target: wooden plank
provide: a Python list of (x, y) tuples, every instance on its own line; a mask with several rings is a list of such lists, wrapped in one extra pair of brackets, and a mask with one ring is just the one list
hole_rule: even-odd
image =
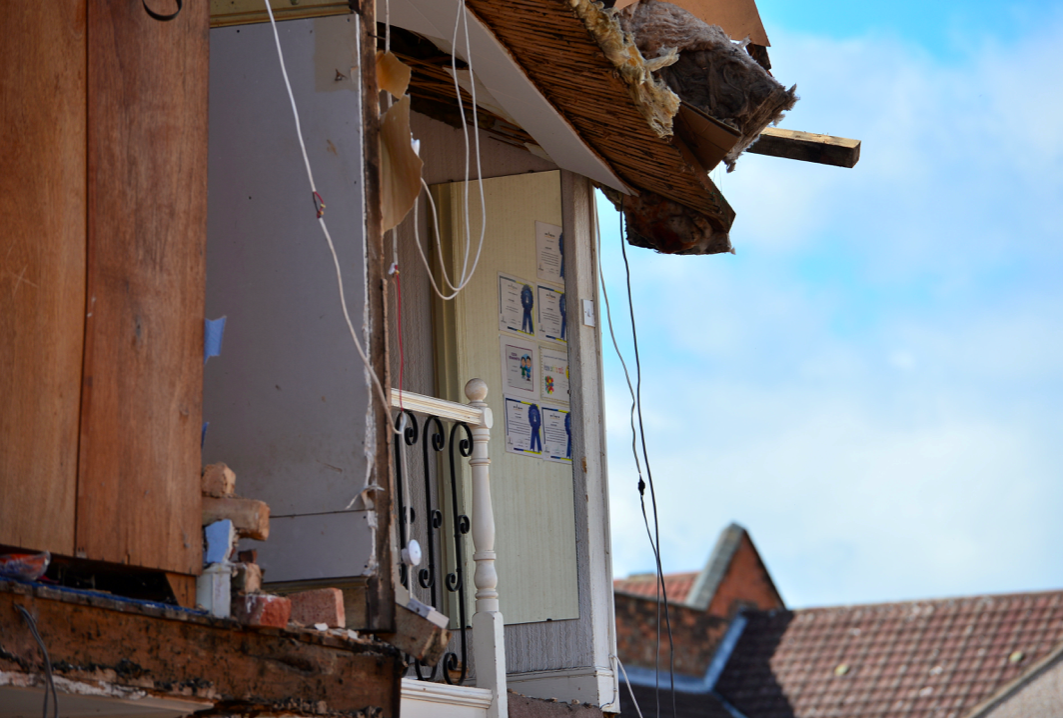
[(229, 519), (240, 537), (266, 542), (269, 536), (269, 528), (270, 508), (266, 503), (258, 500), (234, 497), (224, 498), (202, 497), (202, 525), (206, 526), (220, 520)]
[(196, 603), (195, 599), (196, 595), (196, 576), (172, 573), (166, 573), (165, 577), (173, 593), (178, 605), (184, 608), (195, 608)]
[[(210, 0), (210, 24), (212, 28), (243, 25), (269, 22), (269, 17), (261, 0)], [(352, 13), (350, 0), (282, 0), (270, 0), (270, 5), (276, 20), (280, 21), (348, 14)]]
[(200, 496), (200, 458), (207, 176), (208, 4), (188, 3), (173, 22), (156, 22), (145, 13), (140, 0), (89, 0), (88, 17), (88, 289), (78, 489), (76, 549), (77, 556), (196, 575), (201, 571)]
[(85, 214), (86, 192), (85, 102), (85, 1), (54, 0), (6, 5), (0, 29), (0, 213), (3, 225), (0, 235), (0, 398), (0, 544), (73, 555), (74, 539), (78, 428), (85, 305)]
[[(376, 19), (374, 3), (363, 3), (359, 14), (361, 85), (365, 201), (365, 259), (368, 353), (371, 367), (387, 392), (390, 387), (388, 348), (388, 288), (386, 269), (390, 259), (385, 255), (381, 213), (379, 140), (380, 124), (375, 58), (376, 50)], [(392, 497), (394, 493), (390, 428), (391, 424), (390, 407), (382, 405), (371, 386), (365, 449), (372, 454), (370, 483), (383, 488), (372, 495), (376, 518), (373, 552), (373, 572), (368, 577), (366, 588), (366, 630), (372, 632), (394, 632), (396, 617), (395, 593), (396, 569), (393, 559)]]
[(860, 159), (861, 141), (833, 136), (769, 127), (762, 132), (759, 139), (745, 151), (752, 153), (848, 168), (854, 167)]
[(135, 690), (150, 697), (184, 696), (212, 701), (219, 715), (271, 714), (396, 717), (399, 713), (400, 676), (405, 667), (399, 651), (380, 642), (346, 638), (311, 630), (258, 629), (171, 608), (147, 607), (94, 595), (74, 595), (51, 589), (0, 581), (0, 672), (40, 674), (41, 652), (14, 605), (24, 606), (34, 617), (58, 678), (104, 687), (115, 686)]

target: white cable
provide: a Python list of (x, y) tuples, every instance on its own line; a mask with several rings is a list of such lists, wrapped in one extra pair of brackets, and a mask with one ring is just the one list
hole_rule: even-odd
[[(342, 311), (357, 351), (378, 391), (379, 398), (386, 412), (390, 415), (390, 404), (383, 387), (362, 347), (350, 317), (345, 297), (341, 268), (333, 241), (323, 218), (319, 211), (318, 221), (327, 242), (335, 267)], [(278, 32), (269, 0), (264, 0), (274, 36), (281, 68), (293, 112), (298, 137), (312, 192), (317, 195), (309, 160), (302, 134), (298, 111), (286, 69)], [(392, 432), (398, 433), (389, 421), (388, 425)]]
[(635, 707), (638, 718), (643, 718), (642, 713), (636, 698), (630, 681), (623, 665), (618, 656), (614, 655), (612, 656), (616, 661), (623, 675), (626, 684), (633, 703)]

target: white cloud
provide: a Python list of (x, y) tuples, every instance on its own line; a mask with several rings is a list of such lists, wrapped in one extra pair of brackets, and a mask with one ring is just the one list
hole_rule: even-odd
[[(1063, 60), (1063, 24), (1055, 22), (1008, 46), (973, 41), (969, 58), (949, 64), (888, 38), (837, 42), (773, 32), (773, 64), (784, 83), (797, 79), (802, 100), (784, 126), (863, 139), (863, 158), (853, 171), (747, 155), (721, 185), (738, 216), (733, 236), (738, 257), (672, 258), (630, 249), (644, 372), (644, 414), (657, 486), (665, 570), (698, 569), (727, 521), (738, 520), (749, 528), (785, 597), (801, 605), (1063, 586), (1062, 524), (1056, 516), (1063, 499), (1063, 441), (1063, 289), (1056, 286), (1063, 262), (1059, 209), (1063, 204), (1063, 142), (1057, 130), (1063, 96), (1052, 91)], [(637, 498), (628, 424), (626, 386), (608, 347), (608, 416), (615, 572), (620, 575), (653, 567)], [(606, 267), (617, 324), (628, 321), (613, 217), (603, 213)]]

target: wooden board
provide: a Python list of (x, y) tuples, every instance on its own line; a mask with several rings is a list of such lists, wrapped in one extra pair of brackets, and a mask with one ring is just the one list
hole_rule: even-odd
[(854, 167), (860, 159), (861, 140), (769, 127), (765, 129), (758, 140), (745, 151), (751, 153), (848, 168)]
[[(388, 287), (385, 271), (391, 258), (385, 255), (380, 187), (380, 117), (378, 104), (371, 99), (379, 96), (375, 62), (376, 16), (374, 3), (363, 3), (360, 14), (361, 82), (365, 202), (365, 278), (366, 282), (368, 353), (373, 370), (389, 398), (391, 383), (388, 354)], [(366, 590), (366, 631), (393, 632), (396, 626), (395, 588), (397, 570), (392, 549), (396, 536), (392, 513), (392, 498), (395, 494), (390, 430), (391, 422), (390, 402), (385, 406), (373, 396), (368, 414), (370, 425), (366, 433), (367, 452), (372, 451), (372, 470), (368, 481), (386, 490), (374, 492), (376, 519), (373, 556), (376, 571), (368, 578)]]
[(208, 4), (188, 3), (173, 22), (158, 22), (146, 15), (140, 0), (90, 0), (88, 14), (88, 231), (87, 310), (79, 466), (76, 553), (81, 557), (191, 574), (200, 572), (201, 551), (199, 486), (203, 348), (207, 160)]
[(0, 543), (70, 555), (74, 549), (74, 534), (80, 382), (84, 334), (86, 150), (85, 145), (85, 1), (65, 0), (8, 4), (0, 24), (0, 199), (0, 409)]
[[(49, 653), (57, 679), (135, 691), (146, 697), (185, 697), (215, 702), (218, 715), (311, 715), (395, 717), (399, 715), (400, 677), (405, 668), (400, 652), (381, 642), (351, 639), (317, 631), (251, 627), (167, 607), (138, 605), (91, 594), (78, 594), (0, 581), (0, 640), (5, 650), (0, 655), (0, 670), (8, 675), (41, 674), (40, 650), (14, 606), (22, 605), (33, 615)], [(64, 706), (64, 691), (60, 688), (59, 704)]]

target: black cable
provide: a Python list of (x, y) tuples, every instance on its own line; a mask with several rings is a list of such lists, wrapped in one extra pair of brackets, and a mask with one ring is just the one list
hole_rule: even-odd
[(31, 614), (22, 605), (15, 605), (16, 608), (25, 620), (43, 655), (44, 661), (46, 681), (46, 685), (43, 708), (43, 718), (48, 718), (48, 698), (50, 689), (53, 700), (53, 708), (54, 718), (59, 718), (58, 701), (57, 694), (52, 674), (50, 658), (43, 640), (40, 635), (37, 629), (36, 623)]
[(143, 7), (147, 14), (156, 21), (165, 22), (174, 20), (179, 15), (182, 10), (183, 0), (176, 0), (177, 10), (169, 15), (157, 13), (147, 6), (147, 0), (142, 0)]
[[(677, 716), (674, 669), (674, 644), (670, 619), (670, 613), (660, 554), (659, 521), (655, 490), (647, 448), (641, 406), (641, 368), (631, 286), (631, 273), (626, 251), (625, 229), (623, 207), (623, 198), (621, 198), (620, 221), (621, 225), (620, 242), (625, 268), (636, 369), (636, 399), (640, 438), (650, 491), (654, 520), (654, 535), (650, 537), (654, 550), (659, 591), (657, 605), (657, 649), (655, 659), (659, 662), (660, 626), (660, 610), (663, 601), (669, 648), (669, 674), (673, 718)], [(640, 498), (644, 520), (648, 533), (650, 532), (648, 518), (646, 512), (644, 486), (640, 476)], [(656, 692), (657, 692), (657, 713), (660, 714), (659, 697), (659, 677)]]

